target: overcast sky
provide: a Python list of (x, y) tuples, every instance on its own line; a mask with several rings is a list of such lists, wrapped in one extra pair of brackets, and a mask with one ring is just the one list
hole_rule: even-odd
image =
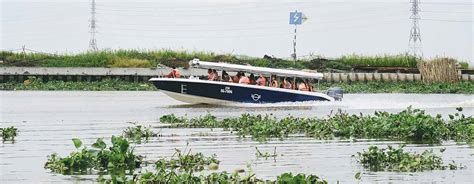
[[(411, 27), (410, 12), (411, 5), (408, 0), (349, 0), (345, 1), (289, 0), (285, 1), (267, 0), (185, 0), (163, 1), (139, 1), (97, 0), (97, 44), (100, 49), (160, 49), (165, 48), (194, 51), (211, 51), (219, 53), (229, 53), (262, 57), (265, 54), (281, 57), (290, 57), (293, 49), (292, 43), (294, 26), (289, 25), (289, 12), (296, 10), (303, 12), (309, 19), (298, 27), (297, 44), (297, 56), (312, 54), (334, 57), (353, 53), (372, 55), (405, 53), (408, 49), (409, 33)], [(89, 43), (90, 0), (1, 0), (1, 50), (19, 49), (23, 44), (28, 48), (39, 51), (61, 53), (74, 53), (87, 51)], [(449, 56), (464, 60), (472, 61), (474, 57), (473, 32), (474, 28), (473, 15), (474, 2), (470, 0), (421, 0), (420, 24), (422, 44), (424, 57)]]

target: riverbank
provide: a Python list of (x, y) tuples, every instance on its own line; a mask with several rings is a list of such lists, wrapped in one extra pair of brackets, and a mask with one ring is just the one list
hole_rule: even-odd
[[(462, 82), (453, 84), (447, 83), (442, 83), (426, 84), (419, 82), (359, 82), (355, 83), (320, 83), (319, 86), (315, 85), (316, 89), (323, 91), (331, 87), (341, 87), (345, 93), (419, 93), (450, 94), (474, 94), (474, 83), (470, 82)], [(78, 82), (53, 81), (43, 82), (33, 79), (22, 83), (14, 82), (0, 83), (0, 90), (63, 90), (86, 91), (153, 91), (157, 90), (150, 82), (130, 82), (114, 79), (107, 79), (99, 81), (94, 81), (88, 82), (84, 81)]]

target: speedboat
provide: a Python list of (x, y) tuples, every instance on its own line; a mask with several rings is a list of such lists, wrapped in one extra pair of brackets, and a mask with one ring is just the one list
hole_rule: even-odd
[[(333, 101), (342, 99), (342, 90), (338, 89), (329, 89), (326, 93), (318, 92), (303, 91), (292, 89), (278, 88), (274, 87), (246, 84), (234, 83), (226, 81), (213, 81), (200, 79), (196, 77), (192, 76), (189, 78), (151, 78), (150, 81), (161, 91), (172, 98), (186, 103), (197, 104), (214, 104), (237, 103), (269, 103), (292, 102), (319, 101)], [(265, 77), (275, 75), (279, 77), (283, 77), (305, 79), (313, 79), (320, 80), (324, 75), (316, 72), (306, 72), (297, 70), (279, 69), (242, 65), (223, 63), (201, 61), (198, 59), (194, 59), (189, 62), (190, 68), (212, 69), (229, 72), (242, 72), (265, 75)]]

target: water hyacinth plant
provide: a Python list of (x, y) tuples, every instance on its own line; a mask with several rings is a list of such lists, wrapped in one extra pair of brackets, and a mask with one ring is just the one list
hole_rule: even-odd
[(135, 125), (134, 127), (130, 127), (126, 128), (123, 132), (124, 137), (125, 137), (138, 142), (141, 142), (142, 139), (148, 140), (151, 137), (157, 137), (158, 135), (158, 134), (153, 132), (150, 127), (145, 127), (141, 125)]
[(8, 141), (14, 141), (14, 140), (17, 135), (18, 129), (16, 127), (12, 126), (11, 127), (1, 128), (0, 129), (0, 133), (2, 137), (3, 142)]
[[(372, 171), (381, 171), (385, 170), (390, 171), (394, 171), (411, 172), (429, 170), (443, 170), (448, 168), (452, 170), (457, 169), (463, 167), (457, 166), (454, 162), (447, 164), (449, 165), (444, 165), (441, 157), (435, 154), (434, 154), (433, 150), (426, 150), (420, 154), (405, 152), (403, 149), (404, 146), (400, 146), (399, 148), (394, 148), (390, 146), (381, 149), (376, 146), (370, 146), (367, 151), (357, 153), (357, 161), (365, 167)], [(444, 148), (440, 151), (443, 152)]]
[(132, 148), (130, 148), (130, 144), (128, 140), (121, 136), (112, 136), (111, 140), (112, 146), (107, 149), (107, 145), (102, 138), (97, 139), (93, 145), (92, 143), (92, 148), (88, 148), (82, 145), (82, 141), (78, 139), (72, 139), (77, 150), (72, 152), (69, 156), (64, 157), (60, 157), (56, 154), (51, 154), (43, 167), (50, 170), (53, 172), (63, 174), (84, 174), (93, 171), (99, 171), (104, 173), (123, 172), (128, 171), (132, 174), (134, 169), (139, 168), (143, 157), (135, 155)]
[(431, 143), (439, 143), (443, 140), (453, 139), (457, 141), (464, 141), (468, 142), (474, 140), (474, 136), (471, 132), (474, 125), (473, 117), (467, 117), (458, 113), (452, 116), (454, 119), (446, 121), (440, 115), (434, 116), (427, 114), (422, 110), (409, 107), (398, 113), (391, 113), (379, 111), (371, 115), (353, 115), (340, 111), (330, 115), (326, 118), (299, 118), (290, 116), (282, 119), (278, 119), (268, 115), (257, 115), (243, 114), (237, 118), (226, 118), (222, 120), (218, 120), (213, 116), (209, 114), (202, 117), (198, 117), (189, 119), (184, 117), (177, 117), (174, 115), (165, 115), (160, 118), (161, 123), (167, 123), (172, 127), (216, 128), (224, 128), (224, 130), (230, 130), (243, 137), (250, 135), (253, 138), (260, 141), (265, 141), (269, 138), (284, 138), (291, 134), (303, 134), (307, 136), (322, 139), (345, 138), (373, 138), (403, 140)]
[(217, 170), (220, 162), (217, 158), (215, 154), (208, 157), (201, 153), (192, 153), (191, 150), (186, 148), (184, 151), (178, 150), (180, 149), (175, 149), (175, 153), (168, 159), (162, 158), (155, 162), (156, 169), (175, 169), (186, 172), (201, 171), (207, 168), (210, 170)]

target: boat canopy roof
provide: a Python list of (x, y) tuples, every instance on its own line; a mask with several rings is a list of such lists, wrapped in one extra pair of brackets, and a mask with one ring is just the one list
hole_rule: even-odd
[(198, 59), (194, 59), (189, 62), (190, 67), (206, 69), (210, 69), (223, 70), (231, 72), (238, 72), (240, 71), (250, 73), (269, 75), (275, 75), (280, 76), (291, 77), (308, 78), (319, 79), (323, 78), (323, 74), (314, 72), (307, 72), (295, 70), (281, 69), (268, 68), (264, 67), (259, 67), (243, 65), (223, 63), (201, 61)]

